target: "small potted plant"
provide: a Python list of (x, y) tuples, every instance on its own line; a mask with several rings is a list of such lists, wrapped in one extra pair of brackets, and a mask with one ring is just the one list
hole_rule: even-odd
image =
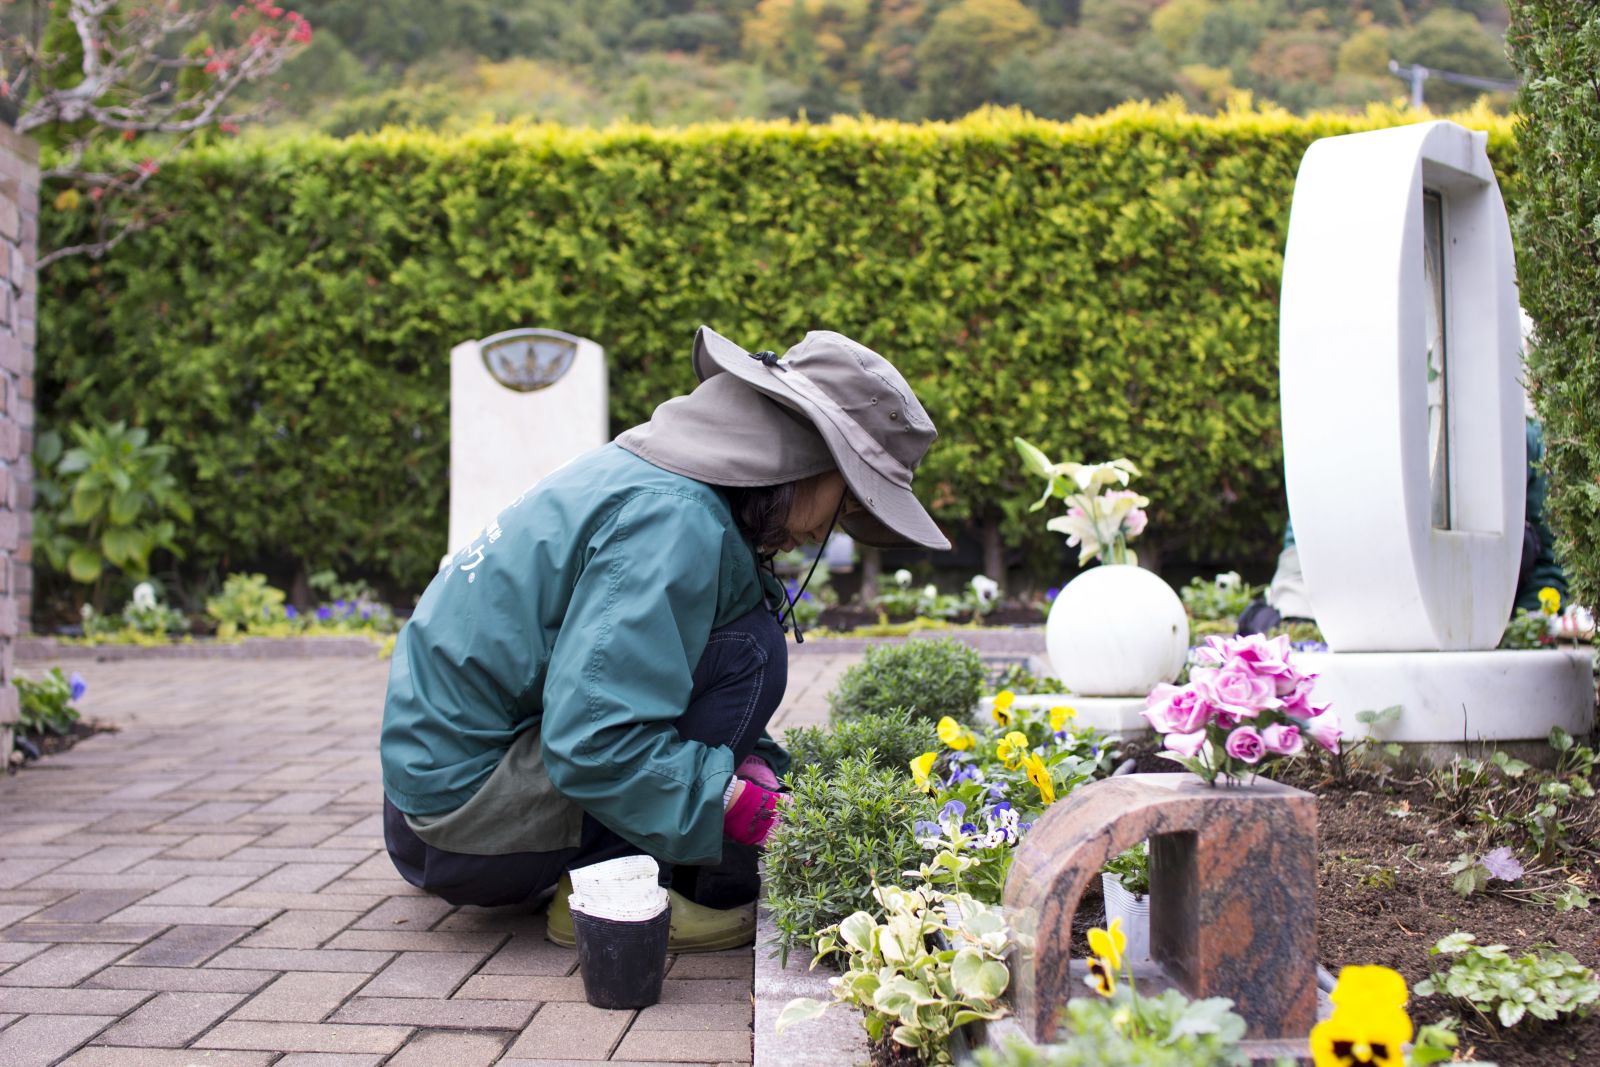
[(1127, 956), (1135, 962), (1149, 959), (1149, 872), (1148, 841), (1143, 841), (1105, 863), (1101, 876), (1107, 926), (1119, 920), (1127, 940)]

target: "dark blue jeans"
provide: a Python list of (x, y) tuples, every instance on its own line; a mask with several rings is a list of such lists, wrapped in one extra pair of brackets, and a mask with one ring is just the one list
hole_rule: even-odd
[[(787, 679), (787, 653), (783, 629), (763, 606), (712, 632), (696, 668), (688, 707), (674, 725), (682, 738), (732, 749), (735, 766), (750, 755), (783, 697)], [(408, 825), (402, 813), (386, 798), (383, 806), (386, 846), (399, 873), (410, 883), (457, 905), (501, 906), (528, 902), (554, 885), (567, 870), (644, 851), (585, 814), (580, 845), (566, 849), (492, 856), (466, 855), (437, 848), (422, 841)], [(755, 898), (755, 851), (725, 840), (723, 864), (712, 868), (663, 868), (664, 879), (696, 901), (714, 907), (729, 907)]]

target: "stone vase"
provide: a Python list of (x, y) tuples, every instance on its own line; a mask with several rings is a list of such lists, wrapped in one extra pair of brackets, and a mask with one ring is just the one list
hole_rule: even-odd
[(1073, 695), (1087, 697), (1145, 697), (1157, 684), (1174, 680), (1185, 663), (1188, 646), (1188, 619), (1179, 596), (1158, 575), (1134, 565), (1102, 565), (1081, 573), (1064, 587), (1051, 606), (1046, 627), (1046, 645), (1054, 673)]

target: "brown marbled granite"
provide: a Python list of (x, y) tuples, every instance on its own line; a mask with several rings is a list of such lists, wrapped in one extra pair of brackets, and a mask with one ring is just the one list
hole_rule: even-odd
[(1037, 1041), (1056, 1037), (1059, 1010), (1070, 996), (1091, 995), (1071, 966), (1070, 933), (1079, 898), (1106, 860), (1147, 837), (1151, 843), (1151, 955), (1173, 984), (1193, 997), (1226, 996), (1249, 1024), (1248, 1037), (1303, 1039), (1316, 1019), (1316, 801), (1311, 794), (1272, 782), (1211, 788), (1189, 773), (1128, 775), (1089, 784), (1049, 808), (1019, 847), (1004, 897), (1023, 947), (1015, 967), (1014, 996), (1019, 1023)]

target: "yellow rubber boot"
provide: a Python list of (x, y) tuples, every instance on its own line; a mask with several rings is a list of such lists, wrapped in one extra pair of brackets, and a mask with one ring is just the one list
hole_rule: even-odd
[[(674, 891), (669, 891), (671, 910), (668, 951), (674, 954), (716, 951), (735, 948), (753, 943), (756, 930), (756, 908), (754, 902), (737, 908), (722, 910), (707, 908), (691, 901)], [(575, 947), (575, 937), (569, 899), (572, 889), (570, 879), (563, 875), (546, 912), (548, 940), (565, 947)]]

